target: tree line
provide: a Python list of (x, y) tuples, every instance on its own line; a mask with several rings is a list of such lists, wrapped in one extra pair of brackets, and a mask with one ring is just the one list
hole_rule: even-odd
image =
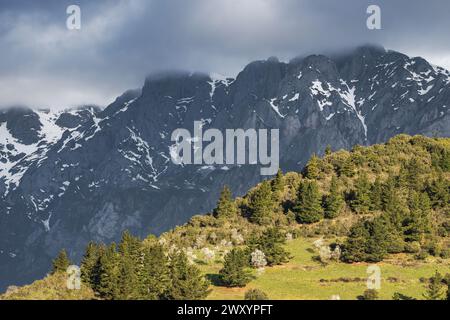
[[(91, 287), (100, 299), (122, 300), (189, 300), (204, 299), (209, 293), (209, 283), (195, 264), (190, 263), (185, 253), (179, 249), (171, 251), (157, 241), (156, 237), (142, 241), (126, 231), (117, 245), (113, 243), (109, 245), (97, 244), (92, 242), (87, 245), (86, 250), (81, 262), (81, 279), (83, 283)], [(70, 263), (66, 253), (63, 249), (53, 263), (52, 272), (65, 272)]]

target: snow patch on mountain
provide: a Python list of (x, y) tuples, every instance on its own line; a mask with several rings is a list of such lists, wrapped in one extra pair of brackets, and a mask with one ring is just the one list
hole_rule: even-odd
[(212, 81), (208, 81), (208, 85), (209, 83), (211, 87), (210, 94), (211, 102), (213, 98), (213, 97), (218, 86), (221, 85), (221, 84), (226, 86), (227, 87), (232, 83), (234, 79), (229, 78), (221, 74), (216, 73), (212, 73), (209, 76), (211, 80)]
[(271, 106), (271, 107), (281, 118), (285, 118), (286, 115), (282, 115), (280, 112), (279, 108), (276, 104), (275, 106), (275, 100), (276, 102), (277, 98), (273, 98), (268, 101), (270, 106)]
[(49, 144), (57, 142), (62, 136), (65, 130), (56, 124), (56, 122), (61, 113), (62, 112), (58, 112), (54, 113), (49, 111), (36, 111), (39, 117), (39, 120), (42, 125), (40, 133), (42, 140)]
[[(361, 109), (366, 99), (360, 99), (357, 103), (356, 94), (356, 87), (354, 86), (350, 87), (344, 79), (340, 79), (340, 84), (342, 87), (335, 88), (332, 84), (328, 82), (325, 85), (322, 81), (318, 80), (313, 81), (310, 89), (312, 97), (315, 97), (319, 108), (322, 113), (325, 107), (334, 105), (332, 101), (329, 100), (333, 97), (333, 93), (337, 93), (341, 100), (357, 117), (361, 123), (364, 129), (365, 139), (367, 141), (367, 134), (368, 130), (365, 121), (365, 117), (361, 114)], [(336, 113), (332, 113), (325, 117), (327, 121), (331, 119)], [(357, 80), (353, 80), (350, 82), (354, 83), (358, 82)]]
[(347, 87), (347, 91), (339, 91), (339, 93), (341, 97), (346, 104), (348, 106), (352, 109), (357, 117), (361, 123), (364, 129), (365, 136), (365, 140), (367, 140), (367, 135), (368, 131), (367, 126), (365, 122), (365, 118), (358, 109), (355, 102), (356, 100), (355, 92), (356, 88), (353, 86), (354, 87), (349, 87), (347, 83), (345, 81), (341, 81), (341, 83)]

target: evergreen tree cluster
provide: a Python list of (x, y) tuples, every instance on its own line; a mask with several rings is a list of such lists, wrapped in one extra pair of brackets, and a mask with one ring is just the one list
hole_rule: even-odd
[(274, 227), (270, 227), (263, 232), (260, 236), (255, 236), (248, 240), (248, 245), (250, 252), (254, 252), (255, 250), (259, 250), (263, 252), (268, 266), (279, 265), (283, 263), (288, 262), (290, 257), (288, 252), (286, 251), (284, 247), (286, 243), (286, 236), (278, 228)]
[(185, 253), (181, 251), (168, 253), (165, 247), (156, 241), (143, 242), (125, 231), (118, 246), (114, 243), (108, 246), (102, 244), (90, 243), (87, 247), (81, 263), (81, 273), (82, 281), (87, 284), (103, 299), (124, 300), (191, 299), (205, 299), (209, 292), (209, 284), (197, 267), (189, 262)]
[(362, 220), (351, 228), (348, 239), (344, 246), (343, 261), (381, 261), (387, 254), (402, 252), (439, 255), (448, 251), (440, 249), (436, 235), (438, 228), (440, 233), (445, 235), (450, 224), (438, 219), (440, 226), (436, 226), (435, 214), (448, 212), (450, 203), (449, 155), (450, 146), (447, 140), (426, 138), (421, 136), (413, 137), (401, 135), (390, 140), (387, 144), (368, 147), (356, 146), (351, 152), (341, 151), (333, 153), (328, 146), (323, 159), (313, 155), (299, 179), (295, 198), (286, 200), (287, 183), (286, 177), (279, 171), (272, 181), (264, 181), (246, 196), (244, 209), (235, 205), (228, 188), (224, 189), (215, 212), (233, 212), (233, 214), (218, 214), (227, 217), (238, 214), (248, 218), (251, 223), (270, 227), (277, 223), (279, 214), (285, 214), (287, 220), (291, 221), (290, 214), (299, 224), (315, 224), (324, 219), (335, 219), (345, 211), (361, 216)]
[(247, 247), (241, 248), (234, 248), (225, 256), (223, 266), (219, 273), (222, 284), (228, 287), (243, 287), (250, 282), (253, 278), (250, 268), (251, 266), (251, 253), (258, 250), (264, 254), (266, 265), (271, 266), (278, 265), (289, 261), (290, 257), (284, 246), (286, 242), (286, 236), (277, 228), (272, 227), (267, 229), (260, 235), (255, 235), (247, 242)]
[[(447, 206), (442, 201), (447, 201), (445, 198), (449, 192), (439, 178), (420, 187), (414, 183), (410, 188), (402, 186), (402, 176), (391, 175), (384, 184), (377, 179), (373, 184), (369, 183), (366, 176), (359, 179), (356, 185), (361, 187), (361, 191), (355, 192), (350, 202), (356, 213), (375, 211), (381, 211), (381, 215), (374, 218), (370, 217), (355, 225), (351, 229), (343, 251), (343, 260), (348, 262), (365, 261), (380, 261), (389, 253), (414, 252), (436, 244), (437, 240), (431, 219), (433, 215), (433, 209)], [(435, 255), (440, 253), (433, 252), (433, 248), (428, 248), (429, 253)], [(432, 191), (428, 186), (435, 186)], [(373, 239), (378, 239), (373, 245)], [(435, 199), (434, 203), (431, 199)]]

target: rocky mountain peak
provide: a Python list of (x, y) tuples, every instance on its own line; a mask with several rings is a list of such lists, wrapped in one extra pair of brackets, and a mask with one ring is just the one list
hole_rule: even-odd
[(170, 160), (172, 147), (171, 134), (177, 127), (193, 131), (194, 121), (201, 121), (204, 129), (267, 128), (280, 130), (280, 165), (283, 170), (301, 170), (312, 153), (322, 154), (328, 144), (334, 149), (349, 149), (358, 144), (372, 144), (382, 142), (399, 133), (450, 136), (450, 73), (442, 68), (433, 66), (421, 58), (412, 58), (400, 53), (373, 46), (364, 46), (352, 52), (337, 56), (313, 55), (285, 63), (273, 58), (250, 63), (233, 80), (219, 75), (181, 72), (156, 74), (147, 78), (141, 90), (128, 90), (104, 110), (90, 107), (56, 112), (25, 109), (0, 111), (0, 260), (0, 287), (37, 277), (45, 273), (50, 259), (63, 247), (69, 249), (76, 261), (81, 257), (82, 249), (89, 240), (104, 242), (116, 240), (125, 228), (136, 234), (160, 233), (186, 221), (193, 215), (210, 211), (214, 206), (221, 188), (227, 183), (236, 195), (243, 194), (262, 179), (258, 165), (176, 165)]

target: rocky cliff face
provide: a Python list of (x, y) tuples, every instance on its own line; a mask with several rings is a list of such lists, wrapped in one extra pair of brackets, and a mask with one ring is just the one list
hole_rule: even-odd
[(193, 215), (212, 210), (223, 184), (229, 184), (236, 195), (242, 194), (263, 178), (257, 165), (174, 165), (170, 159), (171, 133), (179, 127), (193, 131), (194, 121), (202, 121), (204, 129), (266, 128), (280, 129), (280, 165), (283, 170), (301, 170), (312, 153), (322, 154), (328, 144), (337, 149), (382, 142), (399, 133), (450, 136), (450, 73), (419, 58), (410, 58), (402, 54), (374, 47), (362, 47), (349, 54), (335, 57), (316, 55), (283, 63), (274, 58), (249, 64), (234, 80), (201, 74), (173, 73), (156, 75), (148, 78), (141, 90), (128, 91), (104, 110), (88, 107), (56, 113), (16, 108), (0, 112), (0, 288), (13, 284), (21, 284), (46, 273), (51, 258), (62, 248), (67, 248), (76, 260), (81, 257), (83, 248), (89, 240), (109, 242), (117, 239), (125, 228), (142, 236), (151, 233), (159, 233), (188, 220)]

